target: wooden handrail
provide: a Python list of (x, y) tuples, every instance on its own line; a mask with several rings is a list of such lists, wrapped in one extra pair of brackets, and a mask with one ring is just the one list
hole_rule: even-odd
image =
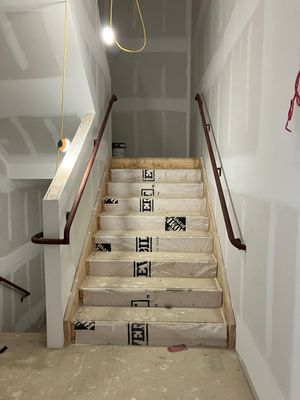
[(21, 302), (23, 302), (23, 299), (29, 296), (30, 296), (30, 292), (26, 290), (12, 282), (6, 279), (1, 276), (0, 277), (0, 282), (2, 282), (6, 285), (11, 287), (17, 291), (21, 293), (22, 293)]
[(67, 218), (64, 230), (64, 238), (44, 238), (43, 232), (38, 233), (31, 238), (31, 241), (36, 244), (61, 245), (66, 245), (70, 244), (70, 230), (78, 208), (85, 188), (93, 166), (100, 144), (102, 138), (105, 130), (112, 107), (114, 102), (117, 101), (117, 97), (114, 95), (112, 95), (103, 121), (97, 138), (94, 142), (94, 147), (90, 156), (83, 176), (80, 184), (78, 192), (72, 206), (71, 211), (67, 213)]
[(203, 107), (203, 103), (201, 98), (198, 93), (195, 98), (198, 103), (200, 113), (203, 127), (207, 145), (212, 167), (215, 180), (220, 201), (224, 219), (228, 237), (233, 246), (241, 250), (246, 250), (246, 245), (242, 242), (240, 238), (235, 238), (230, 217), (227, 206), (221, 182), (218, 169), (215, 158), (212, 146), (208, 129), (209, 124), (206, 121)]

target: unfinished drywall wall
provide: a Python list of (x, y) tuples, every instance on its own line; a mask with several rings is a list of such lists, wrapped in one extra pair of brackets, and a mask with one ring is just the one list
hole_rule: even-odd
[[(53, 178), (55, 171), (57, 143), (60, 135), (61, 89), (62, 64), (64, 49), (64, 21), (65, 3), (52, 0), (47, 1), (33, 0), (29, 2), (19, 1), (3, 1), (0, 5), (0, 52), (1, 56), (0, 77), (0, 144), (1, 152), (8, 165), (8, 176), (15, 179), (22, 178), (36, 178), (34, 170), (39, 163), (39, 178)], [(85, 112), (92, 112), (94, 107), (86, 75), (82, 61), (73, 19), (69, 10), (68, 17), (68, 31), (65, 97), (65, 107), (66, 123), (63, 135), (72, 139)], [(69, 9), (73, 1), (69, 1)]]
[(20, 302), (21, 297), (19, 293), (4, 285), (0, 285), (0, 331), (34, 331), (42, 329), (45, 323), (44, 267), (43, 258), (43, 249), (30, 243), (31, 236), (42, 229), (42, 215), (41, 202), (47, 188), (47, 182), (38, 181), (29, 184), (24, 181), (18, 181), (7, 179), (7, 168), (0, 156), (0, 271), (0, 275), (31, 292), (31, 296)]
[[(202, 91), (206, 100), (244, 241), (247, 246), (247, 253), (239, 252), (228, 241), (208, 156), (201, 134), (200, 119), (195, 102), (191, 108), (191, 155), (203, 155), (210, 174), (209, 178), (237, 324), (237, 348), (259, 398), (263, 400), (295, 400), (299, 398), (300, 342), (300, 264), (299, 205), (300, 191), (299, 180), (300, 110), (296, 107), (291, 127), (293, 134), (286, 133), (285, 126), (290, 100), (294, 95), (294, 83), (299, 67), (300, 54), (299, 1), (264, 0), (200, 1), (193, 0), (192, 65), (192, 95)], [(236, 236), (240, 235), (235, 225)]]
[[(191, 4), (190, 0), (141, 0), (140, 3), (145, 23), (148, 41), (145, 49), (142, 53), (132, 54), (122, 52), (115, 46), (108, 50), (112, 80), (112, 92), (116, 94), (119, 99), (113, 112), (113, 142), (123, 142), (127, 144), (127, 156), (186, 156), (189, 152), (189, 116), (190, 82), (189, 76), (190, 68), (190, 18)], [(113, 16), (113, 24), (117, 32), (119, 42), (127, 48), (139, 48), (143, 42), (143, 33), (134, 0), (123, 0), (114, 3)], [(108, 20), (109, 2), (100, 2), (102, 23), (106, 24)]]
[[(0, 330), (8, 331), (37, 329), (45, 320), (44, 261), (42, 247), (30, 243), (30, 237), (42, 230), (42, 210), (41, 201), (49, 185), (37, 180), (43, 178), (53, 178), (56, 166), (56, 149), (60, 131), (61, 79), (63, 48), (65, 2), (58, 2), (54, 0), (29, 0), (25, 5), (23, 0), (1, 1), (0, 8), (0, 54), (5, 54), (0, 67), (0, 242), (0, 274), (31, 291), (31, 296), (22, 303), (19, 302), (20, 296), (7, 288), (0, 287)], [(96, 1), (69, 0), (67, 68), (65, 95), (65, 136), (72, 139), (85, 113), (95, 114), (92, 127), (89, 133), (87, 153), (93, 148), (93, 141), (99, 129), (110, 95), (110, 77), (105, 53), (98, 35), (100, 20)], [(59, 280), (51, 282), (56, 288), (61, 286), (66, 290), (62, 293), (65, 303), (68, 296), (73, 277), (69, 274), (63, 283)], [(105, 135), (106, 144), (102, 156), (105, 160), (110, 156), (111, 141), (110, 128)], [(85, 233), (81, 228), (80, 241), (76, 239), (76, 251), (72, 250), (72, 262), (80, 252)], [(76, 181), (69, 194), (68, 201), (72, 204), (75, 189), (80, 181), (83, 171), (77, 171)], [(71, 265), (67, 250), (60, 254), (64, 268)], [(93, 197), (84, 213), (84, 222), (86, 226), (91, 209)], [(88, 194), (95, 196), (94, 192), (88, 188)], [(76, 260), (72, 265), (73, 270), (77, 267)], [(47, 264), (48, 272), (54, 264)], [(56, 245), (59, 254), (61, 249)], [(101, 176), (100, 167), (97, 171)]]

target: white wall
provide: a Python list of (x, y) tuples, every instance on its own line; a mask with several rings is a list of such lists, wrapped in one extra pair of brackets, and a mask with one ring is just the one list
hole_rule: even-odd
[[(0, 150), (8, 165), (8, 176), (13, 179), (33, 178), (44, 179), (52, 179), (55, 173), (57, 144), (60, 132), (61, 80), (64, 43), (64, 21), (65, 3), (52, 0), (34, 0), (27, 2), (14, 0), (12, 1), (2, 1), (0, 5), (0, 52), (1, 56), (0, 73)], [(65, 136), (72, 139), (85, 112), (85, 106), (89, 104), (88, 110), (93, 111), (93, 102), (83, 66), (73, 21), (69, 14), (68, 25), (67, 60), (65, 94)]]
[[(148, 38), (146, 49), (141, 53), (131, 54), (120, 52), (115, 45), (110, 56), (110, 67), (112, 78), (112, 92), (118, 96), (119, 100), (113, 112), (113, 142), (125, 142), (127, 146), (127, 156), (186, 156), (189, 152), (189, 118), (190, 80), (189, 76), (190, 66), (190, 0), (141, 0), (140, 2)], [(113, 17), (113, 24), (117, 32), (119, 42), (127, 48), (139, 48), (143, 42), (143, 34), (136, 7), (135, 0), (123, 0), (114, 2)], [(108, 1), (101, 1), (101, 17), (104, 22), (108, 20)]]
[(43, 249), (30, 243), (31, 236), (41, 230), (42, 224), (42, 211), (41, 202), (47, 188), (46, 183), (37, 181), (33, 184), (23, 181), (13, 181), (7, 178), (7, 167), (0, 157), (0, 275), (31, 292), (31, 296), (24, 299), (22, 303), (20, 301), (21, 297), (19, 293), (1, 284), (0, 289), (0, 331), (33, 331), (41, 329), (45, 322), (45, 302)]
[(260, 399), (265, 400), (299, 400), (300, 386), (300, 263), (299, 257), (300, 239), (299, 231), (300, 191), (299, 179), (300, 165), (300, 110), (296, 107), (292, 127), (294, 134), (287, 134), (284, 129), (290, 100), (294, 92), (294, 81), (300, 65), (300, 28), (299, 24), (300, 4), (298, 0), (240, 0), (222, 1), (208, 0), (201, 2), (194, 0), (192, 14), (197, 16), (193, 20), (192, 61), (192, 93), (203, 92), (207, 101), (211, 117), (247, 250), (245, 254), (232, 247), (227, 238), (208, 158), (206, 146), (202, 146), (200, 122), (196, 104), (192, 105), (192, 131), (191, 135), (192, 155), (203, 154), (209, 171), (212, 194), (237, 323), (237, 348)]
[[(110, 99), (110, 76), (105, 51), (99, 39), (100, 23), (97, 5), (96, 1), (74, 0), (70, 2), (71, 15), (80, 51), (81, 60), (86, 76), (93, 104), (93, 109), (89, 111), (89, 104), (84, 105), (87, 114), (75, 136), (68, 152), (62, 162), (50, 186), (43, 203), (43, 227), (45, 237), (52, 238), (63, 237), (66, 213), (70, 211), (76, 195), (97, 135)], [(47, 346), (53, 348), (62, 347), (64, 343), (63, 320), (74, 277), (84, 242), (88, 226), (99, 187), (104, 175), (105, 168), (111, 156), (111, 127), (109, 122), (104, 135), (89, 179), (71, 230), (70, 245), (64, 246), (45, 246), (45, 271), (46, 293), (47, 323)]]

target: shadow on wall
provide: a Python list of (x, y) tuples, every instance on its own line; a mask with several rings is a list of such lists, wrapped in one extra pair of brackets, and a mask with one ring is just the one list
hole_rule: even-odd
[(282, 204), (276, 204), (249, 196), (233, 193), (233, 198), (241, 221), (247, 247), (245, 257), (240, 255), (232, 246), (226, 242), (222, 243), (225, 249), (225, 261), (236, 315), (244, 320), (260, 352), (266, 356), (270, 369), (282, 391), (289, 399), (291, 369), (290, 364), (293, 350), (292, 346), (295, 300), (296, 290), (295, 283), (296, 277), (298, 230), (299, 215), (297, 210)]
[(30, 239), (33, 234), (41, 230), (42, 220), (41, 202), (49, 183), (48, 181), (39, 182), (17, 181), (8, 179), (5, 164), (0, 161), (0, 274), (5, 278), (30, 291), (32, 295), (20, 302), (21, 296), (15, 291), (3, 285), (0, 285), (0, 331), (28, 331), (39, 330), (44, 325), (45, 317), (44, 264), (42, 249), (30, 243)]

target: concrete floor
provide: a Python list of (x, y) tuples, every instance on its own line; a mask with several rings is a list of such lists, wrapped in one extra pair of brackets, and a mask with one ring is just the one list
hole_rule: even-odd
[(14, 399), (27, 400), (98, 400), (102, 399), (117, 400), (206, 400), (250, 400), (254, 399), (235, 352), (231, 351), (215, 349), (192, 348), (181, 352), (171, 353), (165, 348), (154, 347), (76, 346), (60, 350), (47, 350), (44, 346), (44, 336), (40, 334), (0, 334), (0, 347), (7, 345), (9, 349), (0, 355), (0, 400)]

